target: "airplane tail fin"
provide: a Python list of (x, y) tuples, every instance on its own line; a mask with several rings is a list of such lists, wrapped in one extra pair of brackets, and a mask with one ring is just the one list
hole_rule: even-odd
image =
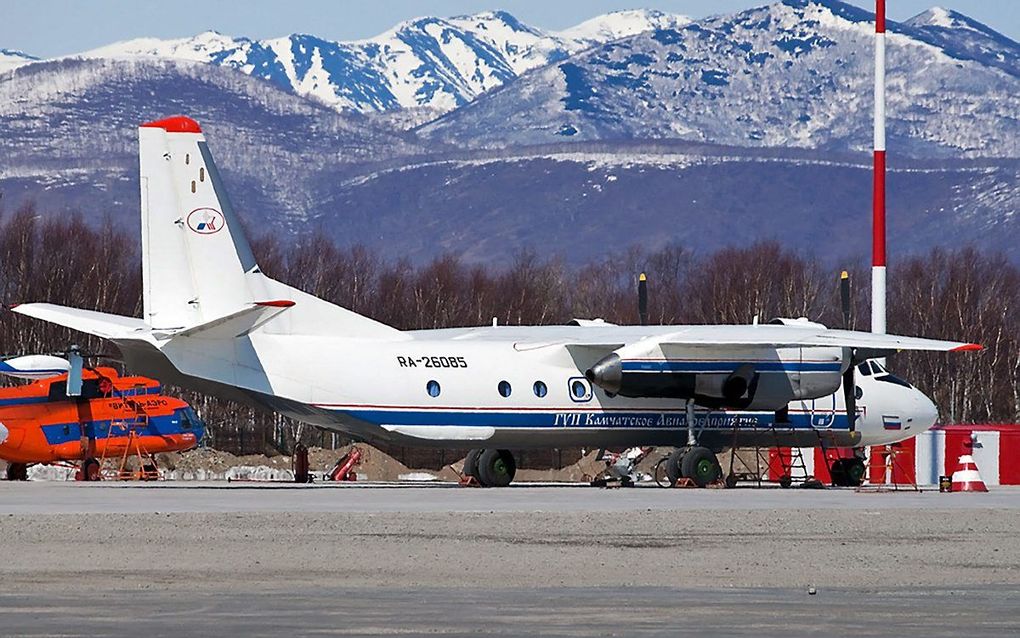
[(188, 117), (177, 116), (140, 125), (139, 134), (144, 321), (155, 331), (171, 333), (210, 324), (268, 300), (287, 300), (294, 307), (264, 327), (266, 331), (278, 333), (370, 337), (393, 337), (397, 330), (263, 276), (230, 202), (199, 124)]

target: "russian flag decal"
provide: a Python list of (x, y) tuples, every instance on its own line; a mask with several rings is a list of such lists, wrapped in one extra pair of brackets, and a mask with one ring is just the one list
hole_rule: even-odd
[(883, 426), (885, 430), (898, 430), (902, 429), (902, 423), (900, 417), (896, 416), (891, 416), (883, 415)]

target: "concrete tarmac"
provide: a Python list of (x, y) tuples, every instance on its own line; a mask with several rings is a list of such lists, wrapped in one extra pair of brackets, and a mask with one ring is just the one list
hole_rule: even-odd
[(823, 634), (927, 636), (1020, 635), (1020, 489), (998, 488), (987, 494), (856, 493), (851, 490), (722, 490), (602, 489), (554, 486), (482, 490), (443, 486), (206, 484), (170, 483), (148, 484), (0, 483), (0, 635), (424, 635), (604, 635), (803, 636)]

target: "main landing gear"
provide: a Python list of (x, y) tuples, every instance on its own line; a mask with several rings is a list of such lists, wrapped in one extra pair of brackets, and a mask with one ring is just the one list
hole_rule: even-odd
[[(718, 480), (722, 475), (722, 469), (715, 453), (706, 447), (696, 446), (688, 448), (679, 448), (659, 463), (665, 464), (665, 475), (668, 481), (667, 486), (674, 486), (681, 479), (690, 479), (697, 487), (704, 487)], [(660, 471), (656, 471), (657, 476)]]
[(472, 449), (465, 458), (463, 472), (464, 476), (475, 479), (480, 486), (487, 487), (505, 487), (510, 485), (516, 473), (516, 462), (511, 452), (507, 450), (487, 449)]

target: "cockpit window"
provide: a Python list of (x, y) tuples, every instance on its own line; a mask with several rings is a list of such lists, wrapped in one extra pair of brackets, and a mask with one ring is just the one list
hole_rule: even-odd
[(201, 425), (200, 419), (191, 407), (187, 407), (182, 410), (181, 426), (182, 430), (188, 430)]
[(864, 362), (858, 366), (858, 372), (863, 376), (871, 376), (871, 370), (868, 364), (868, 362)]
[(906, 381), (890, 373), (886, 373), (886, 374), (875, 376), (875, 380), (894, 384), (908, 388), (914, 387)]
[(870, 361), (871, 370), (875, 374), (881, 374), (886, 371), (875, 361)]

